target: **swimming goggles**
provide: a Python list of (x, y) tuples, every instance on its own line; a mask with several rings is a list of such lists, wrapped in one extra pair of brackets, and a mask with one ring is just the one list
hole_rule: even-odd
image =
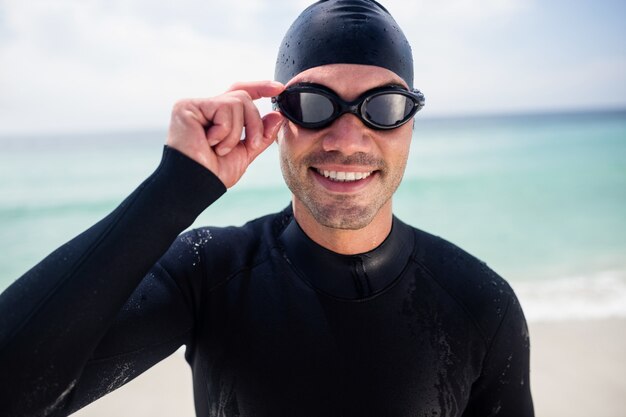
[(348, 102), (339, 97), (334, 91), (322, 85), (310, 83), (299, 83), (289, 87), (279, 95), (272, 98), (273, 109), (278, 110), (288, 119), (299, 126), (309, 129), (320, 129), (328, 126), (345, 113), (355, 114), (364, 124), (373, 129), (386, 130), (398, 128), (410, 120), (425, 104), (425, 96), (418, 90), (409, 91), (399, 86), (385, 86), (368, 90), (355, 100)]

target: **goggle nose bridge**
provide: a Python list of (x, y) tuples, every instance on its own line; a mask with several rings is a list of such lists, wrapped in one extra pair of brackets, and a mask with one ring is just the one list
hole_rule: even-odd
[(365, 100), (362, 100), (359, 102), (344, 103), (335, 101), (336, 100), (330, 100), (337, 105), (338, 103), (339, 111), (335, 113), (337, 118), (344, 114), (349, 113), (357, 115), (361, 114), (360, 113), (360, 109)]

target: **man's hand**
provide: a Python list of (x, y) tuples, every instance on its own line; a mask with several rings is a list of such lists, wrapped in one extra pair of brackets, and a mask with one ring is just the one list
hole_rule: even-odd
[[(241, 177), (251, 162), (274, 141), (279, 127), (283, 120), (279, 112), (271, 112), (262, 118), (253, 100), (277, 95), (286, 88), (280, 83), (273, 81), (260, 81), (234, 84), (226, 93), (209, 99), (192, 99), (179, 101), (173, 108), (167, 141), (167, 145), (178, 150), (213, 172), (227, 188), (232, 187)], [(245, 137), (241, 141), (241, 135), (245, 128)]]

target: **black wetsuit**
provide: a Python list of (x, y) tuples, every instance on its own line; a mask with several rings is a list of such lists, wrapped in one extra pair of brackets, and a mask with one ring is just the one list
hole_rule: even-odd
[(295, 222), (290, 209), (251, 222), (242, 227), (198, 229), (176, 236), (226, 190), (214, 175), (180, 153), (166, 148), (161, 166), (109, 216), (50, 255), (0, 295), (0, 416), (66, 415), (127, 382), (183, 345), (192, 368), (196, 409), (199, 416), (525, 416), (533, 416), (528, 376), (529, 340), (525, 321), (518, 301), (507, 283), (476, 259), (442, 239), (410, 227), (395, 218), (389, 238), (375, 251), (356, 256), (341, 256), (311, 242)]

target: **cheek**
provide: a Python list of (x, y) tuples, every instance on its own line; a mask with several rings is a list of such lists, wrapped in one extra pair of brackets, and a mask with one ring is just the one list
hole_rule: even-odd
[(380, 145), (381, 152), (383, 153), (384, 157), (389, 163), (393, 163), (395, 167), (402, 167), (403, 170), (409, 154), (412, 137), (412, 129), (408, 126), (406, 125), (400, 128), (402, 130), (394, 134), (381, 138)]
[(302, 129), (290, 122), (285, 122), (279, 130), (276, 141), (279, 147), (281, 158), (293, 159), (294, 160), (298, 159), (314, 150), (317, 138), (309, 131)]
[(289, 183), (289, 178), (293, 177), (297, 171), (298, 163), (303, 152), (301, 144), (302, 140), (298, 137), (297, 128), (294, 132), (294, 130), (290, 123), (285, 123), (280, 130), (277, 137), (277, 142), (279, 149), (279, 154), (280, 164), (283, 176)]
[(292, 131), (290, 128), (289, 123), (285, 122), (280, 128), (277, 135), (276, 141), (278, 145), (279, 149), (279, 153), (281, 161), (281, 164), (288, 159), (291, 152), (290, 146), (291, 147), (294, 141), (294, 136)]

